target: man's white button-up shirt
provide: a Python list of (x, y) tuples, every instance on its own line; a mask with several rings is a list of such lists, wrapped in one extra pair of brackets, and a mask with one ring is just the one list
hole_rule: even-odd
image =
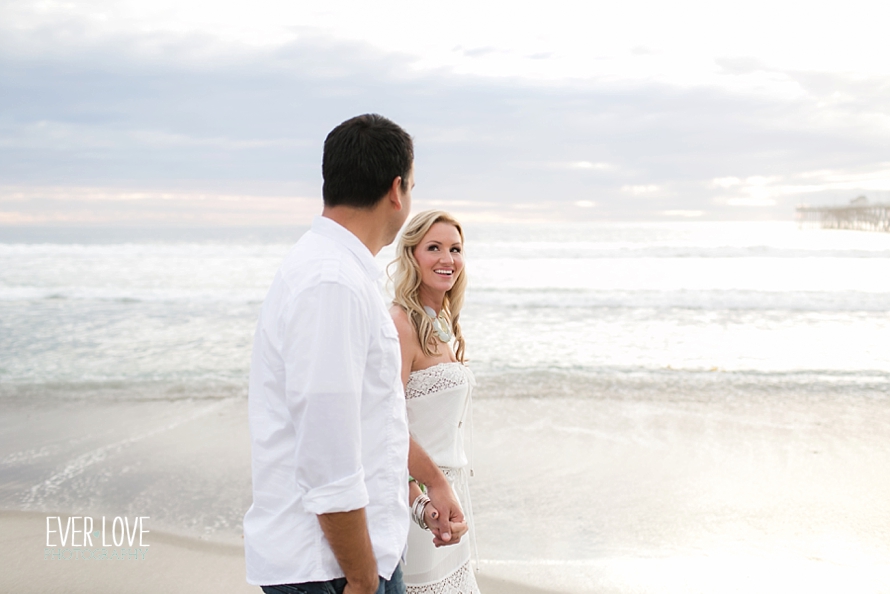
[(249, 383), (249, 415), (252, 446), (253, 502), (243, 521), (248, 582), (257, 586), (330, 580), (344, 575), (321, 529), (317, 515), (364, 508), (380, 576), (390, 579), (405, 548), (409, 522), (407, 479), (408, 435), (398, 336), (380, 290), (381, 271), (367, 247), (350, 232), (330, 219), (316, 216), (311, 228), (290, 251), (275, 277), (262, 308), (254, 340)]

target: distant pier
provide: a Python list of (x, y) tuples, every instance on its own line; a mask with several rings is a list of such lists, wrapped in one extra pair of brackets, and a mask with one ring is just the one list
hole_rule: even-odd
[(890, 204), (876, 203), (869, 203), (865, 196), (860, 196), (844, 206), (820, 207), (802, 206), (796, 207), (796, 218), (800, 226), (817, 225), (824, 229), (839, 229), (890, 232)]

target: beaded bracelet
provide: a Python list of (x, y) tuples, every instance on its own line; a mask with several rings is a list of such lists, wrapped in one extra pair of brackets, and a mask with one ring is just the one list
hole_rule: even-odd
[(413, 482), (417, 484), (420, 489), (422, 493), (426, 494), (427, 493), (427, 489), (425, 485), (413, 477), (409, 475), (409, 483)]

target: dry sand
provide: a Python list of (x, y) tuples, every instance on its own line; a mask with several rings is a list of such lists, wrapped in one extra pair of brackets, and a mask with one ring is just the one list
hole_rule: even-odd
[[(44, 559), (46, 516), (60, 514), (2, 511), (0, 515), (1, 530), (0, 543), (6, 552), (0, 577), (0, 592), (7, 594), (121, 594), (177, 594), (213, 593), (224, 594), (258, 594), (260, 589), (245, 583), (243, 549), (237, 545), (216, 543), (154, 531), (145, 537), (149, 550), (144, 560), (72, 560)], [(487, 594), (545, 594), (546, 591), (479, 574), (480, 587)]]

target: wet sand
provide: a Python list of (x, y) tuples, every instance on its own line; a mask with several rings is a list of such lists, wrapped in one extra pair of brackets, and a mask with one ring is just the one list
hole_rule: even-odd
[[(523, 592), (519, 584), (545, 591), (626, 593), (635, 592), (890, 592), (890, 409), (883, 394), (725, 392), (717, 382), (713, 391), (696, 393), (682, 389), (631, 393), (562, 385), (557, 393), (522, 394), (518, 385), (480, 393), (474, 407), (475, 477), (472, 490), (480, 557), (479, 581), (486, 593)], [(259, 591), (245, 584), (239, 522), (250, 502), (249, 442), (244, 398), (162, 399), (128, 402), (116, 397), (103, 399), (4, 399), (0, 428), (0, 508), (0, 532), (7, 551), (0, 576), (0, 592), (220, 592)], [(44, 560), (46, 516), (57, 512), (95, 516), (150, 516), (151, 551), (146, 561)]]

